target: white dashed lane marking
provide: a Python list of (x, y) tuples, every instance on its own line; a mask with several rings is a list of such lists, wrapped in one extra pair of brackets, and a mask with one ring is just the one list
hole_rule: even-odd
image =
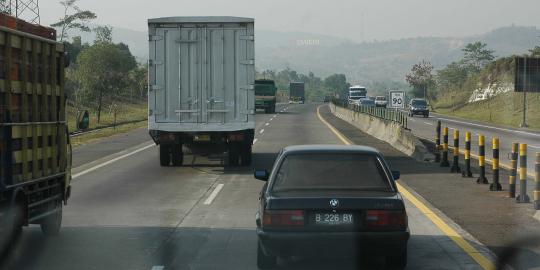
[(260, 132), (261, 135), (264, 131), (264, 129), (261, 129)]

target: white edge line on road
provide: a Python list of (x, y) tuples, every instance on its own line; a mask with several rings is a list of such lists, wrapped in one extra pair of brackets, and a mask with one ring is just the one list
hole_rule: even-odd
[(255, 138), (253, 141), (253, 145), (257, 143), (258, 139), (259, 138)]
[(261, 129), (259, 133), (262, 134), (264, 131), (264, 129)]
[(212, 203), (212, 202), (218, 194), (222, 188), (223, 188), (224, 184), (218, 184), (211, 194), (209, 196), (204, 202), (203, 204), (206, 205), (208, 205)]
[(135, 154), (139, 152), (143, 151), (151, 147), (155, 146), (155, 144), (151, 144), (149, 145), (148, 145), (128, 153), (110, 160), (92, 167), (83, 171), (73, 175), (72, 178), (73, 179), (103, 167), (122, 159)]
[(164, 266), (154, 266), (150, 269), (153, 270), (164, 270)]
[(425, 122), (424, 120), (424, 124), (430, 125), (433, 126), (433, 123)]
[(540, 149), (540, 146), (532, 145), (527, 145), (532, 148)]
[(454, 122), (458, 123), (465, 124), (492, 129), (500, 130), (509, 132), (518, 133), (524, 134), (532, 136), (540, 137), (540, 134), (537, 134), (519, 130), (514, 130), (503, 128), (496, 127), (467, 122), (450, 119), (446, 118), (438, 117), (438, 119), (445, 121)]

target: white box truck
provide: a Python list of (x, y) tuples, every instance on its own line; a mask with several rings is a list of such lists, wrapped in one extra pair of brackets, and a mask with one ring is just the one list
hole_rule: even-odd
[(221, 153), (228, 152), (228, 165), (233, 166), (241, 165), (246, 166), (251, 165), (252, 144), (254, 136), (255, 123), (254, 119), (255, 109), (254, 81), (255, 77), (254, 56), (254, 20), (250, 18), (230, 17), (167, 17), (148, 20), (149, 32), (149, 65), (148, 126), (150, 135), (156, 144), (160, 145), (160, 165), (165, 166), (180, 166), (183, 161), (183, 145), (195, 153)]

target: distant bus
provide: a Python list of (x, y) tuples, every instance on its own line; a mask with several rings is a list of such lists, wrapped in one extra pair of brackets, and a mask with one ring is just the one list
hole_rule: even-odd
[(367, 91), (366, 87), (357, 85), (356, 85), (349, 87), (349, 92), (348, 99), (349, 103), (357, 103), (360, 99), (368, 97), (367, 96)]

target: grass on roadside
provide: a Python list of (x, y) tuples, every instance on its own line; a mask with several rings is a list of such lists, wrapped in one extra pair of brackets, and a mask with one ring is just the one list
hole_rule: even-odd
[[(435, 110), (438, 113), (460, 117), (468, 119), (514, 127), (519, 127), (522, 121), (523, 109), (523, 94), (511, 92), (499, 95), (487, 100), (470, 103), (453, 110), (451, 106), (436, 106)], [(527, 93), (527, 122), (532, 129), (540, 130), (540, 93)]]
[(71, 138), (71, 143), (73, 147), (74, 147), (89, 143), (96, 140), (114, 135), (128, 132), (134, 129), (143, 127), (147, 126), (147, 121), (142, 121), (140, 122), (126, 124), (119, 126), (115, 129), (112, 127), (99, 130)]
[[(117, 111), (116, 122), (119, 123), (127, 121), (140, 120), (145, 120), (147, 117), (147, 101), (141, 101), (134, 103), (117, 103)], [(112, 125), (114, 122), (114, 115), (113, 110), (111, 106), (106, 106), (102, 109), (100, 123), (97, 123), (97, 110), (89, 109), (90, 119), (89, 129), (92, 129)], [(76, 124), (77, 108), (67, 105), (67, 118), (69, 130), (71, 132), (76, 131)]]

